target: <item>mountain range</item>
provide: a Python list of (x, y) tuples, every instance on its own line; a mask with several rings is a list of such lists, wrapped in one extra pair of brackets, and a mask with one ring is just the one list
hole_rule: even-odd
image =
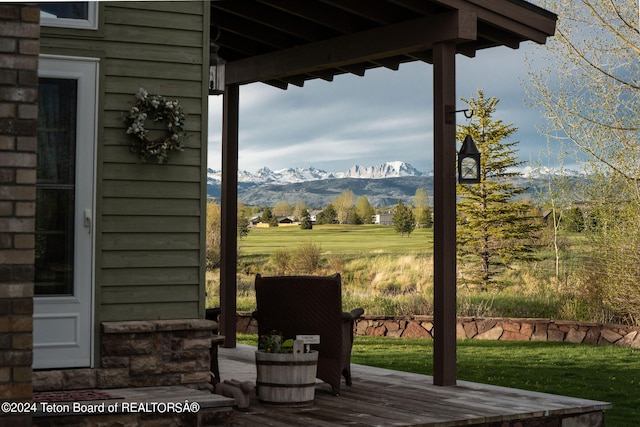
[[(247, 205), (274, 206), (277, 202), (285, 200), (293, 205), (299, 201), (303, 201), (310, 207), (323, 207), (330, 203), (345, 190), (352, 190), (356, 197), (365, 196), (374, 207), (395, 205), (400, 200), (410, 204), (417, 188), (424, 188), (431, 199), (433, 195), (433, 174), (420, 171), (408, 163), (401, 161), (393, 161), (375, 166), (365, 166), (355, 165), (345, 172), (329, 172), (313, 167), (304, 168), (300, 167), (290, 168), (274, 171), (265, 166), (254, 173), (238, 171), (238, 198)], [(519, 186), (529, 186), (532, 180), (536, 180), (555, 171), (548, 169), (527, 167), (522, 172), (522, 177), (514, 178)], [(221, 171), (207, 169), (207, 192), (209, 197), (220, 201)]]

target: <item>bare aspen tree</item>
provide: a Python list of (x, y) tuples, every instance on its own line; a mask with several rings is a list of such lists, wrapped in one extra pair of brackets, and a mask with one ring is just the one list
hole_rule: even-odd
[(637, 0), (543, 0), (543, 7), (547, 7), (559, 15), (557, 31), (552, 41), (538, 52), (548, 65), (536, 69), (531, 66), (528, 93), (535, 106), (542, 107), (549, 121), (550, 136), (569, 140), (589, 163), (585, 165), (591, 185), (587, 193), (586, 208), (587, 226), (591, 238), (589, 262), (584, 263), (583, 281), (588, 295), (592, 295), (592, 302), (598, 305), (604, 319), (640, 324), (640, 270), (637, 265), (640, 247), (640, 149), (640, 50), (639, 10)]

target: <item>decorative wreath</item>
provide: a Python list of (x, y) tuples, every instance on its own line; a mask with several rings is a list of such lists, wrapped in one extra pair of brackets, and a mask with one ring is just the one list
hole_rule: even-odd
[[(137, 102), (129, 111), (124, 120), (127, 125), (126, 134), (136, 137), (131, 147), (132, 152), (137, 153), (142, 162), (154, 157), (159, 163), (166, 163), (170, 151), (183, 151), (183, 140), (186, 134), (184, 129), (185, 115), (181, 106), (177, 100), (167, 100), (159, 95), (150, 95), (141, 87), (136, 95)], [(149, 131), (145, 126), (145, 121), (149, 116), (154, 122), (163, 121), (166, 126), (167, 133), (155, 139), (149, 139), (148, 135)]]

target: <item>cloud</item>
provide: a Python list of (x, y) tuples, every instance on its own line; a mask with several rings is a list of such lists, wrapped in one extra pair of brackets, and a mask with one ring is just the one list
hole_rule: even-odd
[[(424, 171), (433, 170), (433, 98), (432, 67), (424, 62), (401, 64), (398, 72), (382, 68), (368, 71), (364, 77), (349, 75), (336, 76), (333, 82), (314, 80), (305, 83), (304, 87), (291, 87), (285, 91), (259, 83), (240, 87), (239, 168), (254, 171), (264, 166), (275, 170), (294, 166), (313, 166), (330, 171), (344, 171), (354, 164), (369, 166), (393, 160), (403, 160)], [(537, 158), (541, 149), (546, 149), (546, 139), (537, 133), (537, 128), (545, 124), (538, 111), (526, 106), (523, 100), (527, 96), (521, 82), (527, 78), (524, 56), (534, 48), (531, 44), (523, 44), (521, 49), (496, 48), (478, 52), (475, 58), (457, 57), (457, 99), (474, 97), (478, 89), (483, 89), (486, 95), (500, 99), (495, 117), (520, 128), (513, 138), (521, 143), (517, 146), (522, 160), (527, 161)], [(209, 130), (209, 167), (220, 169), (221, 97), (210, 97)], [(457, 119), (460, 124), (466, 119), (461, 115)], [(455, 108), (465, 108), (460, 101)]]

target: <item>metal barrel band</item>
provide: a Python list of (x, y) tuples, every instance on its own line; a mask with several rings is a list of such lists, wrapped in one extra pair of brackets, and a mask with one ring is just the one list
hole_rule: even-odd
[(317, 360), (307, 361), (273, 361), (263, 360), (259, 360), (255, 362), (258, 365), (281, 366), (312, 366), (317, 364)]
[(267, 387), (271, 387), (292, 388), (301, 388), (314, 387), (315, 385), (315, 381), (314, 383), (300, 384), (294, 384), (272, 383), (262, 382), (258, 382), (257, 381), (256, 386), (261, 387), (259, 386)]

